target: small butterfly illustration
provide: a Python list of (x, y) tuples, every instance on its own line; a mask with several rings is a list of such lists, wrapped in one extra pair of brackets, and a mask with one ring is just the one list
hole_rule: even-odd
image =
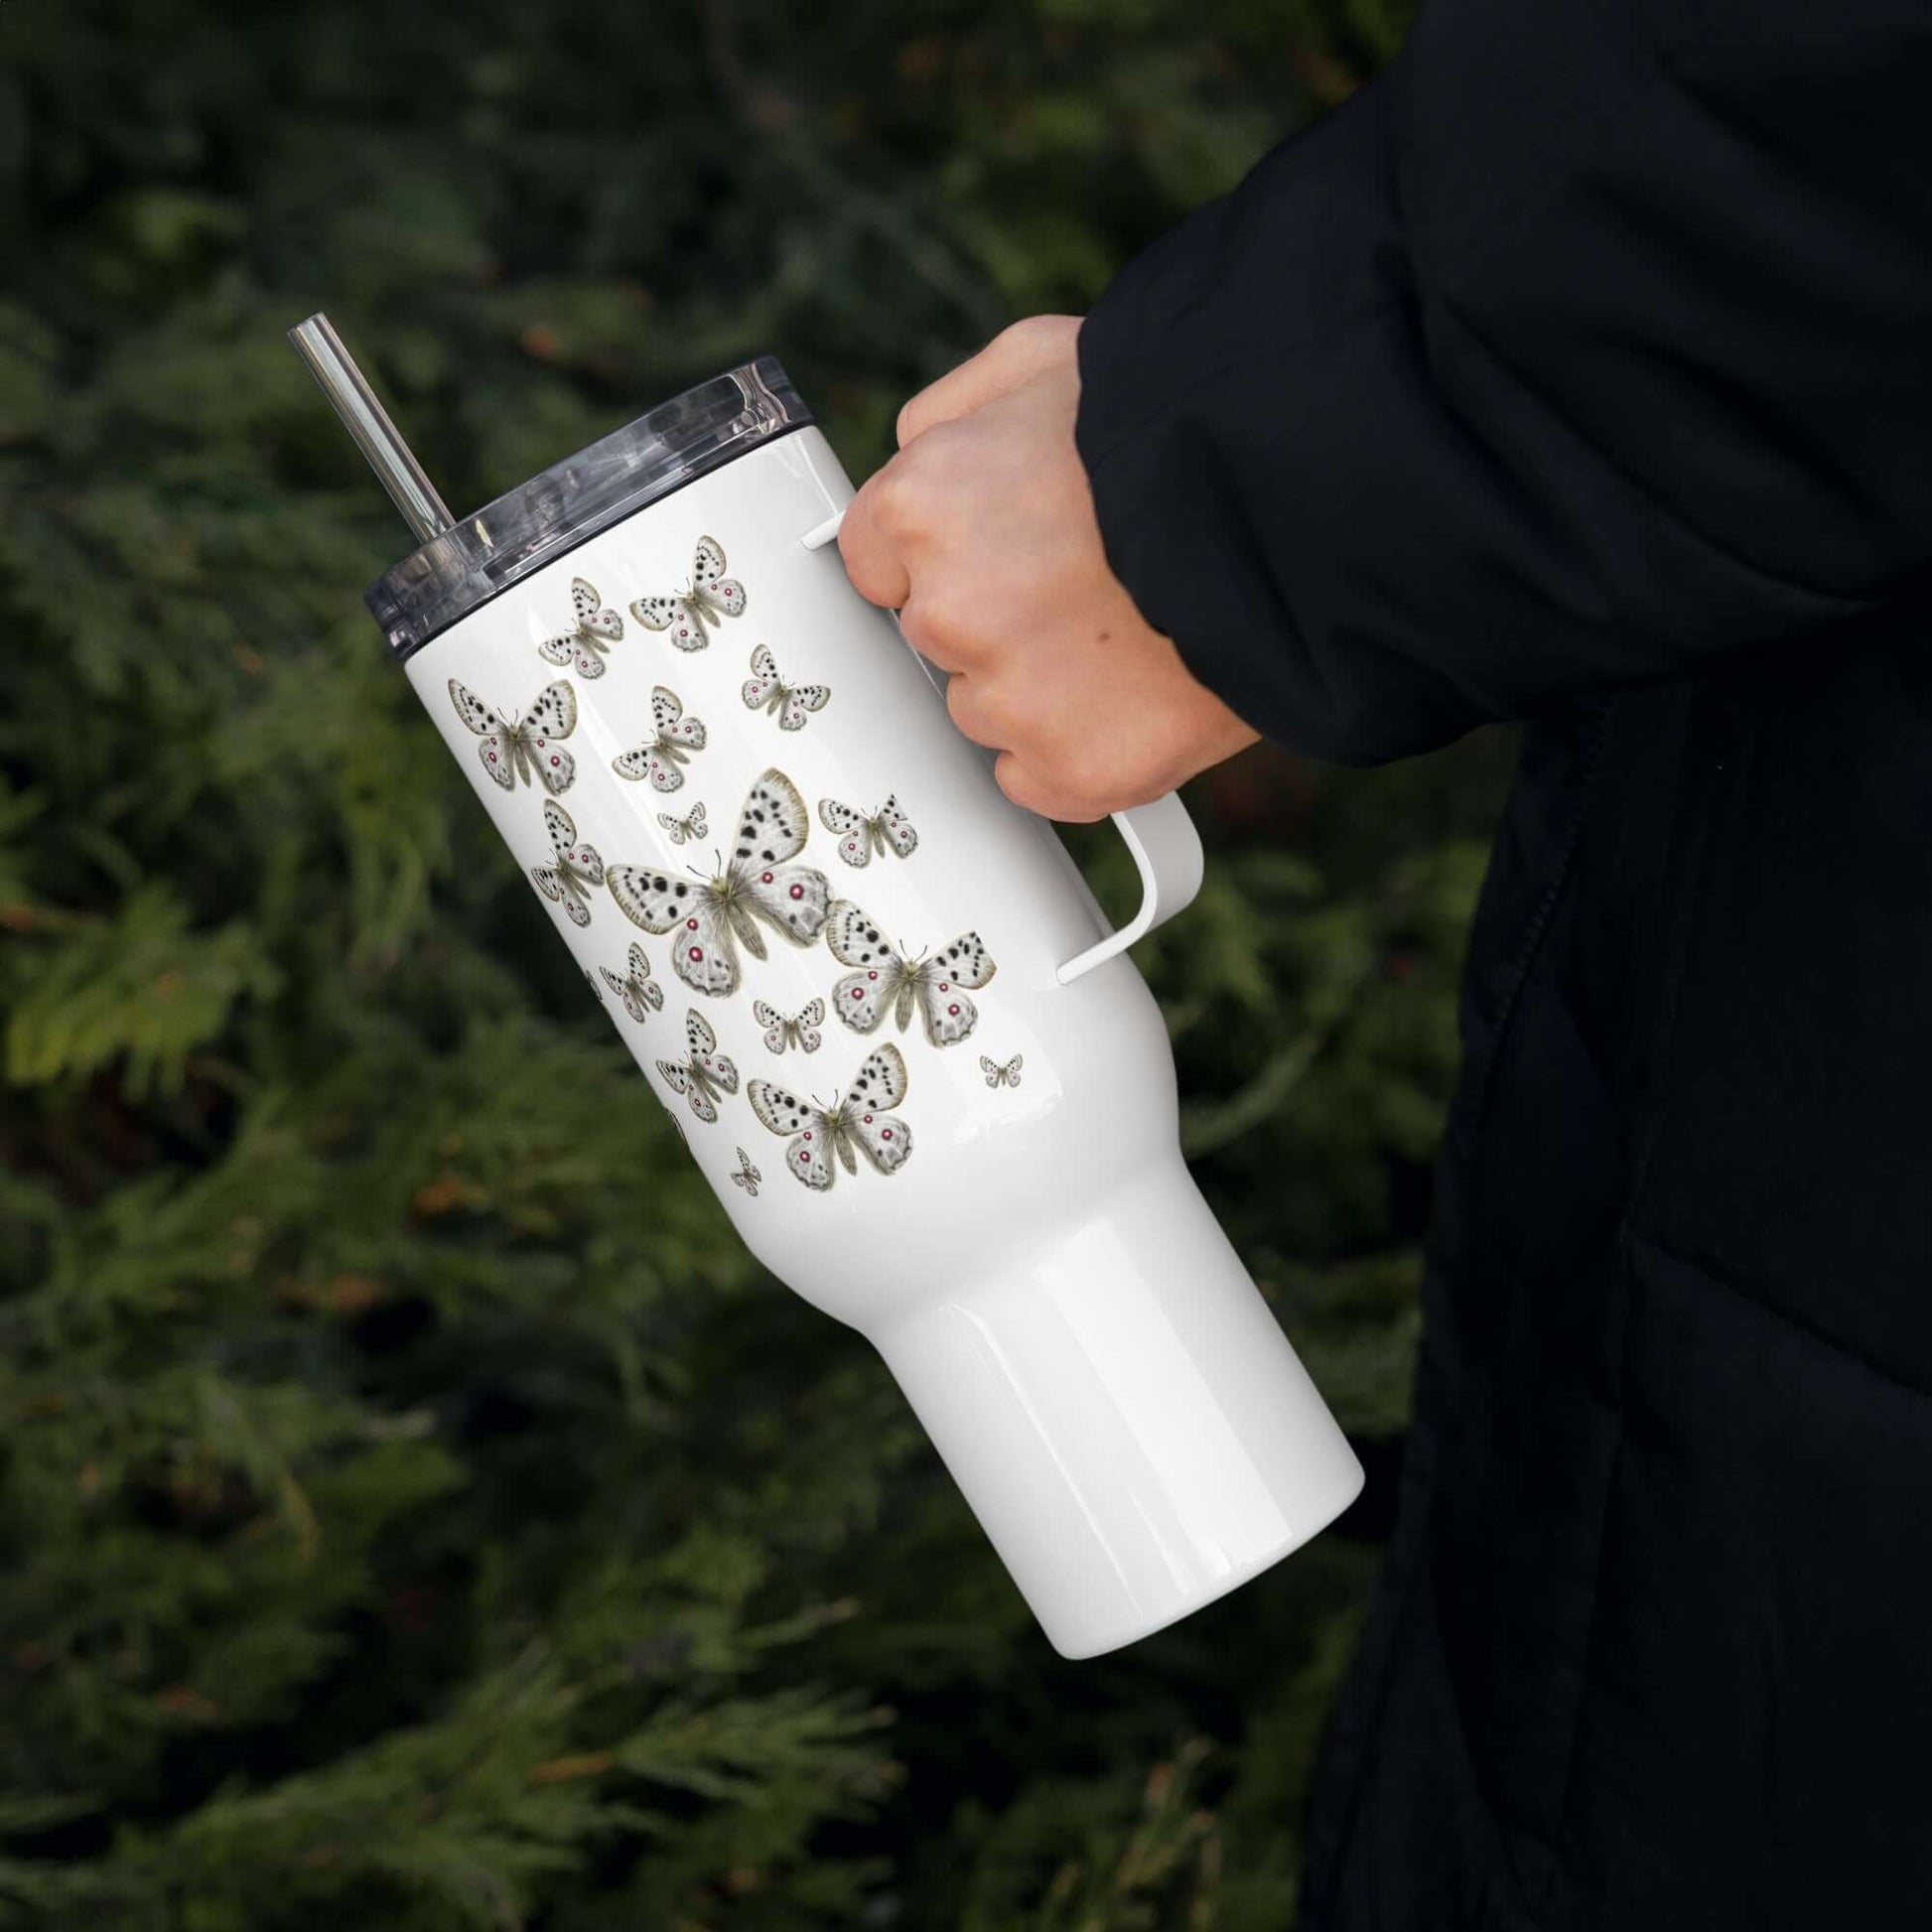
[(573, 628), (539, 644), (540, 655), (555, 664), (573, 664), (578, 674), (588, 680), (604, 676), (609, 642), (622, 636), (622, 618), (614, 610), (602, 607), (599, 591), (581, 576), (572, 580)]
[(769, 713), (778, 713), (780, 729), (789, 732), (801, 731), (808, 721), (808, 714), (821, 710), (831, 697), (830, 687), (822, 684), (789, 686), (784, 683), (768, 647), (760, 643), (754, 651), (751, 662), (754, 675), (742, 685), (743, 700), (748, 709), (763, 708)]
[(733, 1060), (717, 1051), (717, 1038), (710, 1025), (694, 1010), (688, 1010), (686, 1021), (687, 1058), (683, 1061), (657, 1060), (657, 1069), (674, 1091), (685, 1096), (693, 1114), (708, 1125), (718, 1121), (717, 1101), (720, 1093), (735, 1094), (739, 1087), (739, 1075)]
[(838, 856), (851, 867), (866, 868), (875, 852), (882, 857), (890, 850), (902, 858), (909, 858), (918, 846), (918, 835), (894, 796), (890, 795), (876, 813), (870, 814), (830, 798), (820, 799), (818, 809), (821, 824), (839, 839)]
[(653, 688), (651, 702), (653, 737), (612, 760), (615, 771), (629, 780), (648, 779), (653, 788), (665, 793), (679, 788), (684, 782), (683, 766), (690, 752), (705, 748), (706, 730), (700, 719), (684, 716), (681, 699), (662, 685)]
[(940, 1047), (965, 1039), (977, 1024), (977, 1009), (961, 989), (981, 989), (994, 977), (996, 966), (976, 931), (963, 934), (929, 960), (908, 961), (885, 941), (876, 923), (851, 900), (835, 900), (829, 908), (825, 927), (828, 946), (840, 963), (860, 969), (838, 980), (833, 993), (834, 1012), (846, 1027), (861, 1034), (875, 1031), (890, 1006), (901, 1033), (908, 1027), (916, 999), (929, 1042)]
[(657, 822), (675, 845), (702, 840), (708, 833), (705, 805), (700, 801), (694, 805), (691, 813), (682, 818), (670, 813), (657, 813)]
[(742, 617), (748, 600), (743, 584), (723, 575), (727, 556), (717, 540), (705, 535), (697, 542), (690, 585), (677, 595), (645, 597), (633, 601), (629, 609), (638, 621), (654, 631), (670, 630), (672, 642), (680, 649), (692, 652), (706, 647), (710, 640), (705, 626), (718, 627), (721, 619)]
[(453, 678), (447, 686), (460, 719), (480, 738), (479, 756), (490, 778), (503, 789), (513, 791), (519, 781), (538, 781), (553, 796), (568, 789), (576, 776), (574, 759), (559, 742), (571, 736), (577, 721), (577, 701), (569, 682), (560, 680), (543, 688), (524, 717), (507, 717), (489, 706)]
[(843, 1100), (831, 1108), (806, 1100), (761, 1078), (750, 1081), (747, 1092), (759, 1121), (774, 1134), (792, 1136), (785, 1153), (785, 1166), (798, 1180), (815, 1191), (831, 1189), (836, 1179), (835, 1160), (849, 1173), (857, 1173), (855, 1147), (882, 1175), (893, 1174), (909, 1160), (913, 1141), (907, 1124), (887, 1110), (903, 1101), (909, 1083), (904, 1060), (896, 1046), (889, 1043), (868, 1054)]
[(985, 1076), (988, 1087), (997, 1089), (1002, 1086), (1017, 1088), (1021, 1083), (1021, 1071), (1023, 1063), (1023, 1055), (1017, 1054), (1003, 1065), (984, 1055), (980, 1056), (979, 1064)]
[(624, 914), (649, 933), (676, 933), (670, 961), (679, 978), (699, 992), (716, 996), (732, 994), (740, 983), (739, 945), (760, 960), (767, 956), (759, 922), (801, 947), (815, 942), (823, 926), (830, 895), (826, 876), (814, 868), (790, 863), (806, 843), (810, 820), (794, 783), (774, 767), (757, 780), (743, 808), (736, 844), (724, 869), (709, 881), (673, 878), (667, 871), (616, 864), (609, 871), (610, 890)]
[(603, 1002), (603, 992), (596, 975), (587, 967), (582, 969), (587, 983), (595, 998), (601, 1006)]
[(578, 844), (574, 820), (553, 798), (544, 803), (544, 819), (555, 853), (555, 865), (531, 868), (532, 881), (547, 899), (560, 904), (573, 923), (581, 927), (591, 922), (588, 889), (605, 883), (605, 864), (596, 849), (588, 844)]
[(751, 1163), (745, 1150), (740, 1146), (736, 1151), (740, 1167), (729, 1175), (733, 1183), (743, 1188), (749, 1196), (756, 1198), (762, 1179), (761, 1172)]
[(621, 1000), (625, 1010), (635, 1023), (643, 1025), (648, 1011), (660, 1011), (663, 1004), (663, 991), (651, 978), (651, 969), (641, 946), (633, 941), (628, 948), (625, 974), (621, 974), (600, 966), (601, 977)]
[(824, 1001), (814, 998), (797, 1015), (786, 1017), (763, 1001), (755, 1001), (753, 1007), (755, 1019), (763, 1032), (763, 1043), (773, 1054), (782, 1054), (788, 1046), (795, 1045), (808, 1054), (816, 1051), (822, 1042), (821, 1028), (825, 1018)]

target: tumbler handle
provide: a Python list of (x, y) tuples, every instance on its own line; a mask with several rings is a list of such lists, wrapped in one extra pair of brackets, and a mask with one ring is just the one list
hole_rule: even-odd
[[(1199, 892), (1204, 870), (1204, 856), (1199, 834), (1177, 793), (1171, 792), (1151, 802), (1110, 815), (1134, 858), (1143, 885), (1143, 900), (1132, 920), (1059, 966), (1056, 977), (1060, 985), (1068, 984), (1127, 949), (1135, 941), (1190, 904)], [(815, 551), (835, 541), (844, 518), (843, 509), (803, 533), (802, 546)]]

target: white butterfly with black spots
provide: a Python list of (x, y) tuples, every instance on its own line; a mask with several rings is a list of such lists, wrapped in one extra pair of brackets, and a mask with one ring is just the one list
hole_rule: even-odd
[(780, 729), (789, 732), (801, 731), (808, 721), (808, 715), (822, 709), (831, 697), (830, 687), (823, 684), (788, 686), (784, 681), (767, 646), (760, 644), (754, 651), (751, 662), (754, 675), (742, 685), (743, 700), (748, 709), (763, 708), (767, 713), (777, 712)]
[(795, 785), (781, 770), (766, 770), (755, 784), (743, 808), (736, 843), (722, 873), (709, 880), (676, 878), (661, 869), (612, 865), (608, 884), (620, 907), (636, 924), (652, 934), (676, 934), (670, 955), (673, 969), (687, 985), (709, 996), (735, 993), (741, 979), (739, 945), (759, 960), (767, 957), (760, 922), (799, 947), (813, 944), (823, 927), (831, 895), (824, 873), (792, 862), (806, 843), (810, 821)]
[(632, 941), (628, 948), (625, 973), (621, 975), (608, 968), (600, 967), (599, 971), (614, 993), (618, 994), (632, 1021), (640, 1025), (646, 1021), (647, 1011), (661, 1011), (663, 1004), (663, 989), (652, 980), (649, 962), (640, 945)]
[(663, 793), (675, 790), (682, 786), (689, 753), (703, 749), (707, 741), (706, 727), (697, 718), (684, 716), (680, 698), (662, 685), (653, 687), (651, 702), (653, 737), (613, 759), (613, 767), (621, 776), (633, 781), (647, 778), (653, 788)]
[(540, 654), (553, 664), (572, 664), (581, 677), (592, 680), (604, 676), (609, 642), (622, 637), (622, 620), (617, 611), (603, 607), (599, 591), (584, 578), (573, 578), (571, 588), (573, 627), (539, 644)]
[(890, 850), (901, 859), (909, 858), (918, 846), (918, 835), (894, 795), (890, 795), (876, 813), (870, 814), (830, 798), (820, 799), (818, 809), (821, 824), (839, 840), (836, 851), (843, 862), (855, 868), (866, 868), (875, 852), (882, 857)]
[(1016, 1088), (1021, 1084), (1021, 1071), (1023, 1064), (1023, 1055), (1015, 1054), (1010, 1061), (1002, 1064), (985, 1055), (981, 1055), (979, 1063), (989, 1088), (1009, 1087)]
[(680, 649), (694, 651), (705, 648), (710, 640), (706, 626), (717, 627), (723, 618), (740, 618), (746, 609), (747, 597), (743, 583), (725, 576), (726, 556), (722, 546), (713, 538), (704, 535), (696, 546), (691, 581), (684, 591), (674, 595), (645, 597), (633, 601), (629, 609), (638, 621), (654, 631), (670, 631), (670, 641)]
[(482, 740), (478, 751), (484, 769), (499, 787), (513, 792), (519, 780), (538, 782), (554, 796), (568, 789), (576, 777), (574, 759), (561, 742), (573, 733), (578, 715), (575, 695), (568, 681), (558, 680), (541, 690), (525, 716), (507, 718), (452, 677), (447, 686), (460, 719)]
[(679, 817), (674, 814), (661, 812), (657, 814), (657, 821), (674, 845), (680, 846), (686, 843), (701, 841), (707, 834), (706, 808), (700, 800), (686, 817)]
[(863, 1154), (878, 1173), (889, 1176), (910, 1160), (912, 1135), (904, 1120), (887, 1110), (903, 1102), (909, 1081), (904, 1061), (897, 1046), (888, 1043), (867, 1055), (844, 1099), (830, 1110), (760, 1078), (749, 1081), (747, 1092), (759, 1121), (774, 1134), (791, 1136), (785, 1154), (786, 1169), (807, 1187), (820, 1192), (832, 1188), (839, 1164), (850, 1173), (857, 1173), (856, 1151)]
[(694, 1010), (688, 1010), (686, 1022), (687, 1057), (683, 1062), (659, 1059), (655, 1066), (670, 1087), (686, 1098), (692, 1113), (707, 1125), (717, 1122), (719, 1094), (735, 1094), (739, 1087), (739, 1076), (734, 1061), (717, 1051), (718, 1042), (711, 1026)]
[(555, 865), (531, 868), (532, 881), (547, 899), (560, 904), (571, 921), (582, 928), (590, 923), (589, 888), (605, 884), (606, 872), (601, 856), (592, 845), (578, 843), (574, 820), (553, 798), (544, 801), (544, 819), (555, 853)]
[(865, 1035), (874, 1032), (890, 1007), (901, 1032), (907, 1029), (916, 1002), (927, 1038), (935, 1046), (950, 1045), (966, 1038), (977, 1025), (978, 1011), (963, 989), (981, 989), (994, 977), (996, 966), (976, 931), (962, 934), (931, 959), (907, 961), (885, 940), (876, 922), (852, 901), (835, 900), (829, 909), (825, 925), (827, 944), (840, 963), (859, 969), (838, 980), (833, 992), (833, 1011), (848, 1029)]
[(782, 1054), (791, 1044), (808, 1054), (817, 1051), (822, 1041), (821, 1028), (825, 1018), (824, 1000), (814, 998), (796, 1016), (785, 1016), (763, 1001), (755, 1001), (753, 1007), (755, 1019), (763, 1032), (763, 1043), (773, 1054)]
[(762, 1180), (762, 1173), (750, 1160), (745, 1150), (740, 1147), (736, 1149), (739, 1166), (729, 1176), (733, 1183), (743, 1188), (750, 1197), (756, 1198)]

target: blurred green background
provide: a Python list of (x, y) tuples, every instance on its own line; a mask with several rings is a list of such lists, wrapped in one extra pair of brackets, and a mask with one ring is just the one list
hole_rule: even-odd
[[(1209, 1611), (1107, 1661), (1071, 1666), (1050, 1653), (864, 1342), (796, 1303), (749, 1262), (363, 615), (361, 588), (405, 547), (400, 528), (282, 338), (311, 309), (333, 313), (458, 509), (472, 506), (693, 380), (763, 349), (781, 354), (856, 475), (881, 461), (901, 398), (1024, 312), (1082, 309), (1135, 249), (1365, 79), (1401, 43), (1403, 0), (870, 0), (805, 9), (755, 0), (649, 6), (14, 1), (0, 15), (0, 1923), (36, 1927), (759, 1932), (835, 1927), (1238, 1932), (1290, 1923), (1311, 1756), (1386, 1535), (1401, 1452), (1430, 1164), (1453, 1067), (1453, 977), (1510, 748), (1498, 735), (1381, 773), (1341, 774), (1257, 752), (1193, 788), (1213, 849), (1201, 905), (1138, 953), (1172, 1021), (1197, 1173), (1371, 1467), (1370, 1492), (1338, 1532)], [(1104, 897), (1127, 885), (1121, 853), (1078, 834)]]

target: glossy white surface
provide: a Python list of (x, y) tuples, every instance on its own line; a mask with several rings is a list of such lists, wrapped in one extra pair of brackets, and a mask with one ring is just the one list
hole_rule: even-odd
[[(1330, 1521), (1359, 1488), (1360, 1468), (1178, 1161), (1173, 1063), (1157, 1003), (1124, 955), (1061, 985), (1063, 965), (1108, 938), (1107, 923), (1048, 824), (1004, 799), (985, 754), (954, 730), (934, 674), (848, 585), (836, 550), (800, 543), (842, 508), (852, 488), (816, 429), (769, 443), (598, 536), (486, 605), (407, 660), (411, 681), (525, 872), (552, 861), (540, 787), (492, 783), (447, 688), (453, 677), (501, 714), (520, 715), (559, 677), (576, 692), (575, 779), (557, 800), (603, 861), (712, 876), (714, 852), (730, 854), (747, 792), (768, 766), (788, 774), (812, 815), (800, 862), (824, 872), (833, 897), (858, 903), (907, 958), (976, 931), (995, 962), (971, 1035), (945, 1046), (888, 1015), (870, 1036), (825, 1016), (818, 1051), (767, 1049), (754, 1000), (793, 1017), (849, 973), (820, 940), (799, 948), (772, 934), (729, 997), (705, 996), (675, 977), (670, 938), (639, 930), (605, 888), (590, 889), (588, 927), (551, 914), (586, 971), (623, 973), (630, 943), (641, 944), (664, 1004), (638, 1025), (608, 990), (603, 1001), (753, 1252), (805, 1299), (870, 1335), (895, 1371), (1055, 1646), (1076, 1657), (1125, 1643), (1223, 1592)], [(800, 1184), (747, 1098), (753, 1078), (835, 1102), (870, 1051), (890, 1039), (904, 1057), (912, 1156), (889, 1174), (860, 1160), (824, 1192)], [(699, 536), (716, 538), (747, 595), (743, 616), (720, 618), (702, 650), (683, 652), (630, 616), (631, 601), (684, 587)], [(651, 735), (651, 692), (661, 683), (707, 731), (670, 793), (618, 776), (613, 760)], [(739, 1077), (707, 1126), (669, 1089), (655, 1062), (686, 1059), (684, 1014), (699, 1011)], [(918, 832), (917, 850), (847, 866), (818, 813), (826, 797), (874, 814), (891, 794)], [(574, 577), (624, 618), (596, 680), (544, 660), (537, 645), (571, 626)], [(827, 683), (831, 698), (795, 732), (741, 697), (756, 645), (768, 646), (787, 684)], [(708, 835), (678, 846), (656, 820), (703, 802)], [(742, 1148), (761, 1176), (756, 1195), (732, 1181)], [(981, 1061), (1021, 1066), (1017, 1085), (988, 1076)], [(1184, 869), (1184, 837), (1173, 825), (1167, 859)]]

